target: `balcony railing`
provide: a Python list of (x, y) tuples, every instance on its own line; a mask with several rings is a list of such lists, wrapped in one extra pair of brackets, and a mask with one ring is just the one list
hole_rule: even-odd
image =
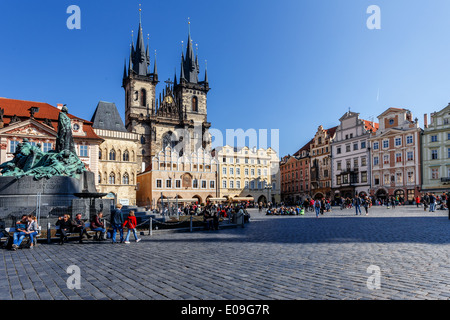
[(443, 177), (442, 179), (441, 177), (441, 182), (450, 182), (450, 177)]

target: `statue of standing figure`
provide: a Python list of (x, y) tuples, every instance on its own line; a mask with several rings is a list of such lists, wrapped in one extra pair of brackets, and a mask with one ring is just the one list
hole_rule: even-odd
[(68, 109), (65, 104), (61, 110), (58, 120), (57, 138), (56, 142), (55, 151), (58, 153), (64, 150), (68, 150), (73, 153), (76, 153), (75, 148), (74, 140), (73, 139), (71, 121), (67, 114), (68, 114)]
[(4, 176), (11, 176), (19, 179), (25, 176), (31, 176), (36, 180), (44, 179), (49, 179), (53, 176), (65, 176), (77, 178), (86, 170), (85, 164), (79, 159), (76, 153), (72, 132), (71, 121), (67, 114), (68, 110), (66, 106), (63, 106), (58, 119), (58, 134), (56, 142), (56, 150), (51, 150), (48, 152), (42, 152), (39, 144), (33, 146), (28, 139), (24, 138), (22, 142), (17, 144), (16, 152), (13, 159), (0, 165), (0, 174)]

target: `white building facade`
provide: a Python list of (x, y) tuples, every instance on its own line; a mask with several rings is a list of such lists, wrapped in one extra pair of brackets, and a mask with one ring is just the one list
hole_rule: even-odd
[(370, 189), (370, 174), (371, 170), (369, 141), (370, 135), (378, 130), (378, 124), (371, 121), (364, 120), (359, 118), (359, 113), (348, 111), (339, 120), (341, 124), (337, 127), (335, 138), (331, 144), (332, 150), (332, 186), (334, 199), (347, 198), (352, 198), (357, 194), (360, 196), (365, 195), (369, 195)]

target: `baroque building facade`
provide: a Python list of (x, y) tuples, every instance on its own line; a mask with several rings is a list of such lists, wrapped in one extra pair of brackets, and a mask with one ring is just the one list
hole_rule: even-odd
[(450, 189), (450, 104), (440, 111), (432, 113), (430, 122), (428, 125), (428, 115), (424, 114), (424, 126), (422, 138), (422, 191), (435, 193), (440, 195)]
[(280, 162), (281, 195), (281, 201), (286, 204), (299, 204), (311, 197), (310, 190), (310, 146), (313, 140), (311, 140), (295, 153), (292, 155), (284, 156)]
[(421, 180), (421, 133), (422, 129), (419, 127), (417, 119), (413, 120), (411, 111), (403, 108), (389, 108), (378, 116), (379, 124), (379, 128), (369, 139), (371, 150), (371, 162), (372, 174), (371, 172), (372, 185), (370, 193), (374, 197), (382, 200), (389, 196), (399, 197), (405, 201), (413, 202), (416, 196), (420, 196)]
[(320, 125), (316, 133), (310, 146), (310, 153), (311, 157), (310, 164), (311, 168), (310, 177), (311, 194), (314, 199), (328, 198), (332, 198), (331, 180), (332, 176), (331, 169), (332, 171), (331, 158), (331, 144), (334, 140), (337, 127), (335, 127), (328, 129), (324, 129), (322, 125)]
[(200, 148), (195, 152), (189, 155), (187, 154), (180, 155), (178, 151), (168, 146), (152, 158), (152, 162), (146, 171), (139, 173), (137, 177), (137, 205), (152, 208), (160, 208), (164, 205), (170, 207), (174, 205), (188, 205), (194, 203), (203, 205), (218, 198), (217, 189), (216, 185), (217, 175), (217, 161), (212, 157), (210, 153)]
[(277, 153), (271, 148), (264, 149), (251, 148), (245, 147), (237, 148), (226, 145), (213, 150), (212, 155), (217, 159), (218, 165), (218, 193), (220, 198), (237, 201), (246, 200), (254, 201), (256, 203), (279, 203), (281, 199), (280, 196), (280, 183), (279, 160)]
[(340, 123), (336, 130), (336, 134), (334, 140), (331, 144), (332, 152), (332, 186), (334, 199), (347, 198), (352, 198), (357, 194), (361, 196), (370, 194), (370, 147), (368, 141), (371, 135), (377, 131), (378, 127), (378, 123), (361, 119), (359, 117), (359, 113), (348, 111), (339, 119)]

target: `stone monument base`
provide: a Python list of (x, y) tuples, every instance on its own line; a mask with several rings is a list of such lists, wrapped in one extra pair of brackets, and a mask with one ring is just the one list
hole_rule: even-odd
[(86, 190), (90, 190), (92, 195), (95, 188), (93, 172), (84, 172), (79, 179), (62, 176), (55, 176), (48, 179), (34, 180), (33, 177), (26, 176), (19, 179), (12, 177), (6, 177), (0, 176), (0, 219), (11, 217), (19, 218), (23, 214), (36, 214), (40, 211), (40, 216), (44, 218), (52, 218), (57, 217), (65, 213), (69, 213), (73, 217), (78, 213), (82, 213), (84, 219), (89, 219), (91, 214), (103, 210), (105, 216), (109, 216), (111, 203), (109, 199), (79, 198), (74, 194), (83, 194)]

